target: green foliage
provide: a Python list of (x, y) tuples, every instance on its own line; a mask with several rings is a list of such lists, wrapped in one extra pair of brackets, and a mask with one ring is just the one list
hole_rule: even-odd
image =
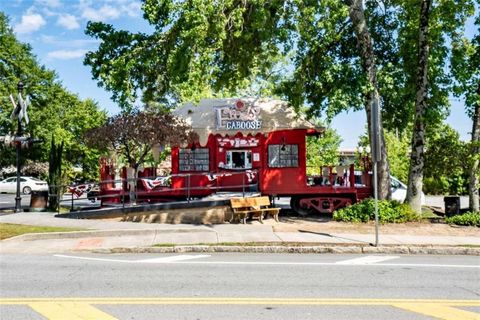
[[(423, 186), (423, 191), (427, 194), (465, 194), (467, 190), (469, 164), (478, 155), (471, 152), (469, 144), (460, 140), (459, 133), (448, 125), (443, 123), (436, 125), (432, 125), (427, 133), (425, 159)], [(386, 142), (391, 174), (402, 181), (407, 181), (410, 160), (409, 151), (410, 129), (402, 133), (394, 133), (389, 131), (385, 131), (385, 140)], [(368, 139), (365, 133), (360, 139), (360, 143), (364, 148), (368, 143)]]
[[(379, 223), (401, 223), (418, 220), (418, 217), (408, 204), (401, 204), (396, 201), (380, 200), (382, 201), (378, 201), (378, 207)], [(374, 199), (368, 199), (361, 202), (336, 211), (334, 212), (333, 217), (334, 221), (355, 222), (367, 222), (375, 219), (374, 208)]]
[[(33, 54), (30, 46), (19, 42), (8, 24), (8, 18), (0, 11), (0, 135), (12, 133), (16, 130), (16, 124), (10, 120), (12, 108), (8, 95), (17, 93), (17, 84), (20, 80), (25, 84), (24, 95), (30, 97), (31, 105), (28, 109), (30, 124), (25, 128), (25, 132), (33, 137), (49, 141), (52, 134), (64, 142), (64, 168), (74, 165), (83, 167), (84, 179), (92, 179), (98, 177), (98, 163), (99, 151), (86, 146), (82, 138), (83, 134), (87, 129), (98, 126), (104, 123), (106, 119), (106, 113), (100, 110), (96, 102), (89, 99), (80, 100), (78, 96), (67, 91), (62, 85), (53, 71), (47, 69), (39, 63)], [(50, 143), (39, 143), (27, 150), (22, 150), (22, 161), (47, 162), (49, 158)], [(0, 166), (7, 166), (15, 163), (15, 149), (0, 145)]]
[(387, 150), (390, 167), (390, 171), (391, 175), (397, 178), (402, 181), (407, 181), (408, 179), (409, 161), (410, 163), (409, 154), (410, 140), (410, 136), (405, 132), (401, 134), (399, 133), (394, 133), (389, 131), (385, 131), (385, 141), (387, 146)]
[(49, 161), (49, 174), (48, 178), (49, 190), (50, 197), (49, 198), (49, 209), (56, 211), (58, 208), (61, 198), (63, 194), (63, 190), (62, 183), (63, 185), (62, 174), (62, 157), (64, 144), (63, 141), (59, 145), (55, 144), (55, 139), (52, 133), (50, 154)]
[[(416, 81), (417, 73), (420, 6), (421, 2), (413, 0), (396, 0), (386, 3), (385, 11), (372, 0), (372, 6), (376, 8), (375, 15), (379, 15), (377, 20), (394, 15), (388, 24), (380, 21), (377, 30), (393, 36), (384, 54), (377, 55), (381, 60), (379, 70), (380, 91), (384, 100), (384, 111), (383, 116), (385, 127), (391, 130), (398, 127), (402, 131), (408, 127), (412, 120), (416, 93)], [(429, 21), (428, 41), (429, 47), (427, 83), (428, 105), (424, 119), (426, 123), (438, 123), (446, 117), (450, 104), (448, 98), (452, 88), (451, 78), (448, 73), (450, 41), (463, 32), (466, 19), (474, 13), (474, 0), (454, 0), (438, 1), (432, 0)], [(376, 41), (387, 38), (376, 31)], [(390, 10), (395, 10), (391, 14)]]
[(307, 152), (307, 175), (316, 174), (321, 174), (320, 168), (323, 166), (333, 166), (338, 165), (339, 159), (339, 147), (342, 140), (335, 130), (328, 127), (320, 137), (308, 136), (306, 144)]
[(438, 176), (436, 177), (424, 177), (423, 182), (423, 189), (424, 193), (428, 194), (437, 195), (449, 194), (448, 190), (450, 189), (450, 186), (446, 177), (442, 176)]
[[(97, 22), (88, 24), (85, 33), (101, 41), (99, 49), (86, 55), (85, 64), (92, 66), (92, 74), (99, 84), (112, 92), (115, 101), (125, 108), (130, 108), (138, 92), (142, 92), (144, 103), (168, 103), (174, 101), (196, 100), (201, 97), (236, 93), (265, 81), (279, 96), (288, 98), (291, 104), (299, 108), (308, 103), (310, 116), (325, 112), (329, 118), (349, 108), (360, 109), (364, 107), (364, 94), (369, 91), (368, 78), (361, 66), (360, 52), (350, 19), (348, 2), (335, 0), (313, 1), (300, 0), (291, 2), (262, 0), (241, 2), (229, 1), (167, 1), (145, 0), (143, 6), (144, 16), (155, 29), (152, 34), (134, 33), (115, 29), (110, 25)], [(383, 102), (385, 128), (399, 128), (402, 132), (411, 121), (415, 93), (419, 8), (419, 1), (401, 0), (384, 2), (380, 7), (376, 1), (368, 0), (365, 4), (367, 28), (372, 37), (380, 92)], [(430, 33), (429, 96), (429, 120), (438, 120), (446, 114), (450, 81), (446, 73), (446, 60), (448, 56), (448, 40), (460, 31), (466, 18), (473, 13), (473, 0), (449, 0), (436, 3), (432, 6)]]
[(289, 6), (284, 6), (282, 1), (268, 1), (264, 0), (240, 2), (224, 1), (174, 1), (145, 0), (143, 4), (144, 16), (156, 29), (152, 34), (134, 33), (115, 29), (110, 25), (98, 22), (91, 22), (87, 25), (86, 34), (101, 40), (100, 46), (96, 52), (88, 52), (84, 63), (92, 67), (92, 74), (99, 84), (113, 93), (113, 98), (126, 110), (130, 110), (139, 90), (143, 93), (143, 101), (148, 104), (152, 102), (169, 105), (172, 101), (195, 100), (199, 93), (208, 94), (213, 90), (217, 93), (220, 89), (235, 90), (245, 88), (245, 79), (268, 76), (268, 71), (277, 63), (280, 49), (277, 44), (286, 39), (286, 32), (277, 28), (287, 22), (282, 19)]
[(431, 194), (463, 194), (467, 191), (469, 163), (469, 152), (466, 143), (462, 142), (457, 131), (445, 124), (436, 126), (432, 126), (427, 135), (427, 143), (425, 155), (424, 180), (424, 192)]
[(480, 227), (480, 212), (467, 212), (467, 213), (451, 216), (453, 217), (448, 217), (445, 219), (446, 223), (451, 224), (467, 226), (473, 226)]
[[(390, 167), (390, 174), (403, 182), (408, 180), (408, 174), (410, 159), (409, 153), (410, 147), (410, 139), (411, 139), (409, 130), (402, 132), (396, 130), (394, 131), (385, 130), (384, 134), (386, 146)], [(366, 132), (361, 136), (359, 138), (359, 142), (358, 147), (369, 147), (368, 136)], [(359, 162), (358, 159), (355, 166), (359, 168), (361, 167)]]

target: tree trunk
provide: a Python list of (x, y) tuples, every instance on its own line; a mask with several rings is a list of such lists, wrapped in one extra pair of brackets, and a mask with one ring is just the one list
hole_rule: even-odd
[[(366, 94), (366, 110), (368, 127), (371, 149), (373, 151), (373, 143), (371, 116), (372, 106), (375, 102), (380, 107), (380, 96), (378, 91), (377, 72), (375, 62), (375, 56), (373, 50), (372, 40), (367, 27), (362, 0), (346, 1), (349, 6), (349, 15), (352, 22), (360, 49), (363, 69), (367, 73), (372, 89)], [(387, 153), (383, 131), (383, 125), (380, 117), (379, 125), (381, 145), (381, 158), (378, 163), (378, 195), (379, 199), (391, 199), (389, 164), (387, 157)]]
[(428, 29), (431, 0), (422, 0), (421, 4), (419, 30), (419, 46), (417, 70), (415, 111), (415, 115), (411, 148), (411, 157), (409, 173), (407, 196), (406, 201), (409, 203), (413, 210), (419, 213), (421, 212), (421, 196), (423, 184), (424, 155), (425, 141), (425, 121), (424, 117), (427, 106), (428, 64), (429, 51), (428, 38)]
[(130, 165), (127, 169), (127, 182), (129, 193), (129, 201), (131, 205), (136, 205), (137, 203), (137, 191), (138, 165), (134, 164), (130, 164)]
[[(473, 116), (472, 135), (471, 144), (472, 142), (472, 152), (473, 158), (469, 174), (469, 209), (474, 212), (480, 212), (479, 203), (479, 183), (478, 174), (480, 161), (479, 157), (480, 151), (480, 103), (476, 102), (475, 108)], [(480, 97), (480, 83), (477, 89), (477, 96)]]

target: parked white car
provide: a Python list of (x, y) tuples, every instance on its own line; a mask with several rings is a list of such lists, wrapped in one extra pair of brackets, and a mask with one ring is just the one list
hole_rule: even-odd
[[(20, 179), (20, 191), (24, 194), (29, 194), (33, 191), (48, 191), (48, 183), (33, 177), (22, 176)], [(0, 193), (16, 193), (17, 183), (17, 177), (10, 177), (0, 182)]]
[[(392, 200), (394, 200), (398, 201), (401, 203), (405, 202), (407, 191), (407, 186), (395, 177), (391, 176), (391, 182)], [(422, 191), (421, 196), (421, 204), (424, 205), (426, 204), (425, 194)]]
[[(405, 202), (407, 191), (407, 186), (398, 179), (396, 177), (390, 176), (391, 180), (391, 186), (392, 200), (395, 200), (401, 203)], [(355, 186), (364, 186), (364, 184), (362, 184), (362, 172), (360, 171), (355, 171)], [(425, 195), (422, 191), (421, 196), (421, 203), (422, 205), (426, 205), (426, 200)]]

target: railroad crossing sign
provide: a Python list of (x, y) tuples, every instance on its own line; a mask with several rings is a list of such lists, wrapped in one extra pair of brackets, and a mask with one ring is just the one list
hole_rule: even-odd
[(28, 96), (25, 101), (19, 92), (18, 97), (18, 103), (15, 102), (14, 97), (10, 94), (10, 99), (12, 103), (14, 108), (11, 115), (11, 120), (14, 121), (16, 117), (20, 122), (25, 121), (25, 125), (29, 123), (29, 117), (28, 119), (27, 109), (30, 104), (30, 100)]

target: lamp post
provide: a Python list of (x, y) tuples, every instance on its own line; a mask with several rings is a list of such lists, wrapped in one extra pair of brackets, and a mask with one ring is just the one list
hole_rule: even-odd
[[(15, 207), (15, 211), (16, 213), (21, 212), (23, 211), (21, 206), (20, 185), (20, 160), (21, 142), (17, 141), (15, 145), (16, 145), (16, 160), (17, 178), (16, 182), (17, 182), (16, 188)], [(22, 136), (22, 126), (20, 117), (17, 117), (17, 132), (16, 134), (17, 138)], [(22, 94), (24, 86), (22, 82), (20, 81), (17, 86), (17, 89), (20, 96)], [(20, 100), (18, 103), (20, 104)], [(20, 105), (19, 108), (21, 107)]]

